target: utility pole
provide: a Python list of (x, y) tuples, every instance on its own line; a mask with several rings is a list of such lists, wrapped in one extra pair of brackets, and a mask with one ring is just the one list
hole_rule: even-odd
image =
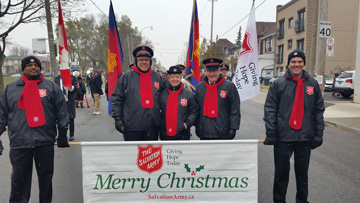
[[(322, 82), (320, 85), (321, 90), (323, 95), (324, 95), (325, 77), (326, 54), (326, 49), (327, 43), (326, 45), (327, 39), (325, 38), (319, 38), (318, 36), (318, 41), (317, 56), (316, 58), (318, 59), (316, 64), (317, 64), (316, 68), (315, 68), (317, 75), (322, 75)], [(327, 21), (328, 15), (328, 0), (320, 0), (319, 8), (320, 10), (319, 21)]]
[(358, 20), (357, 35), (356, 52), (355, 70), (355, 78), (357, 78), (354, 82), (353, 80), (354, 86), (354, 97), (353, 101), (360, 104), (360, 79), (360, 57), (360, 5), (359, 3), (358, 14)]
[(46, 19), (47, 23), (48, 37), (48, 42), (50, 53), (50, 59), (51, 69), (53, 73), (53, 77), (56, 77), (58, 73), (58, 69), (55, 54), (55, 46), (53, 32), (51, 15), (50, 4), (50, 0), (45, 0)]
[(210, 44), (210, 48), (212, 46), (213, 32), (213, 23), (214, 9), (214, 0), (212, 0), (212, 6), (211, 21), (211, 29)]
[(308, 71), (311, 77), (314, 77), (315, 68), (316, 64), (316, 49), (318, 34), (318, 20), (319, 22), (318, 14), (318, 10), (319, 0), (314, 0), (314, 6), (313, 25), (313, 30), (311, 42), (311, 52), (310, 63), (308, 67)]

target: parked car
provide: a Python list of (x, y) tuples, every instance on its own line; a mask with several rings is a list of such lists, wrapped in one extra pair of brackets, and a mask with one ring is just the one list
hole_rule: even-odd
[(353, 70), (351, 71), (345, 71), (340, 74), (336, 79), (334, 89), (333, 91), (335, 92), (339, 92), (344, 98), (349, 98), (354, 92), (354, 91), (355, 71)]
[(325, 75), (325, 82), (324, 91), (332, 91), (333, 87), (333, 78), (329, 77), (331, 76)]
[(269, 82), (270, 82), (271, 85), (272, 83), (273, 82), (281, 76), (284, 76), (285, 74), (285, 72), (279, 72), (275, 77), (271, 78)]
[(51, 72), (46, 73), (42, 74), (45, 76), (43, 77), (51, 77)]
[(14, 74), (10, 76), (12, 77), (20, 77), (22, 75), (18, 73), (19, 74)]

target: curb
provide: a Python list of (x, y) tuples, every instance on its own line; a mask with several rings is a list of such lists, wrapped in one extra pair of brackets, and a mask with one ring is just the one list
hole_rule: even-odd
[(350, 127), (340, 124), (328, 121), (325, 120), (325, 126), (328, 127), (336, 128), (341, 129), (347, 131), (351, 133), (353, 133), (358, 136), (360, 136), (360, 129)]

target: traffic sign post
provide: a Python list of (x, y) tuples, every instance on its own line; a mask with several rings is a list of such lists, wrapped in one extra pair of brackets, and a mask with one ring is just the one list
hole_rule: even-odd
[(326, 54), (326, 56), (331, 56), (329, 57), (334, 56), (334, 46), (332, 45), (327, 45)]
[(329, 21), (320, 21), (319, 32), (319, 37), (322, 38), (329, 38), (331, 37), (332, 29), (332, 23)]

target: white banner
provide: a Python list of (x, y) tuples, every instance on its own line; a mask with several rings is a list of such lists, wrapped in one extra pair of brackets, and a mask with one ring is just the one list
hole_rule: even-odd
[(257, 36), (255, 16), (255, 12), (254, 3), (253, 3), (250, 14), (245, 34), (244, 38), (238, 59), (235, 73), (232, 81), (235, 85), (239, 93), (240, 99), (242, 102), (257, 95), (260, 91), (259, 72), (260, 74), (259, 68), (258, 53)]
[(192, 202), (257, 202), (258, 184), (258, 174), (257, 151), (258, 140), (236, 140), (226, 141), (169, 141), (147, 142), (112, 142), (82, 143), (83, 169), (83, 186), (84, 202), (99, 202), (103, 203), (114, 202), (182, 202), (186, 200)]

